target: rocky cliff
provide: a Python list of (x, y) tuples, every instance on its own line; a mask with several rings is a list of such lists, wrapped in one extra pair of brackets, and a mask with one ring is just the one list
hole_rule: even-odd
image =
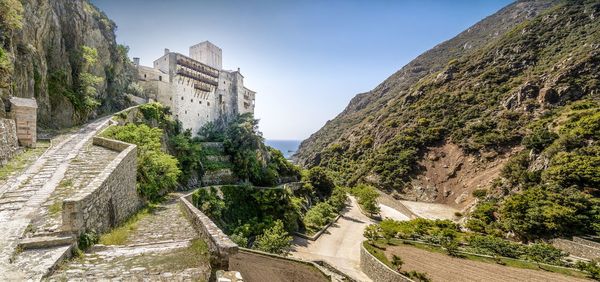
[(541, 119), (553, 111), (581, 99), (598, 99), (600, 23), (597, 19), (600, 7), (597, 1), (519, 1), (504, 8), (456, 36), (419, 56), (370, 92), (357, 95), (343, 112), (302, 143), (295, 159), (303, 166), (325, 166), (337, 172), (341, 181), (351, 185), (358, 182), (371, 183), (388, 192), (399, 193), (403, 198), (441, 202), (464, 207), (473, 200), (472, 191), (489, 187), (499, 175), (507, 160), (523, 149), (522, 141), (530, 132), (527, 126), (531, 121)]
[[(116, 25), (100, 11), (86, 0), (0, 0), (0, 8), (4, 14), (12, 16), (0, 17), (0, 48), (0, 71), (3, 77), (0, 83), (0, 97), (5, 98), (9, 96), (26, 97), (35, 97), (38, 104), (38, 123), (43, 127), (68, 127), (84, 122), (101, 114), (123, 108), (129, 104), (124, 94), (132, 80), (132, 67), (127, 57), (127, 48), (116, 43), (115, 34)], [(4, 111), (4, 107), (0, 106), (0, 115)]]

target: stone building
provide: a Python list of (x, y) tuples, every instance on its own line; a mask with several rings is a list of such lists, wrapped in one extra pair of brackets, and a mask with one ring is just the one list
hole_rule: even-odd
[(139, 58), (133, 58), (138, 71), (138, 84), (143, 88), (146, 98), (157, 101), (170, 108), (173, 114), (182, 124), (185, 129), (191, 129), (195, 135), (202, 126), (209, 122), (225, 122), (241, 113), (254, 113), (255, 97), (255, 92), (245, 87), (243, 83), (244, 78), (239, 69), (235, 71), (222, 70), (222, 50), (211, 42), (206, 41), (190, 47), (188, 56), (165, 49), (163, 56), (155, 60), (152, 67), (143, 66), (139, 65)]
[(37, 139), (36, 129), (37, 131), (37, 104), (35, 98), (26, 98), (12, 97), (10, 100), (10, 110), (9, 117), (15, 120), (16, 126), (16, 135), (21, 146), (28, 147), (35, 147)]

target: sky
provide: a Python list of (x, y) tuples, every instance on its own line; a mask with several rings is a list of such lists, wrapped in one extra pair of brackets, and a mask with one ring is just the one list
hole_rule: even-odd
[(389, 0), (320, 0), (293, 1), (289, 0), (222, 0), (218, 1), (180, 0), (90, 0), (117, 24), (117, 41), (130, 47), (129, 57), (139, 57), (142, 65), (151, 66), (153, 61), (161, 56), (165, 48), (187, 55), (189, 46), (208, 40), (223, 49), (223, 67), (230, 70), (241, 69), (245, 86), (257, 92), (255, 114), (265, 139), (300, 140), (308, 137), (341, 112), (356, 94), (368, 92), (421, 53), (452, 37), (511, 2), (507, 0), (421, 0), (417, 1)]

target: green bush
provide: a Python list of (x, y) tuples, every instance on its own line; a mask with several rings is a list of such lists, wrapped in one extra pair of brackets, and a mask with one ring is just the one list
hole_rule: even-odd
[(377, 199), (379, 196), (379, 194), (373, 186), (372, 186), (362, 184), (355, 187), (351, 190), (352, 194), (357, 197), (357, 200), (362, 209), (371, 215), (379, 213), (380, 209)]
[(265, 230), (264, 234), (258, 236), (254, 245), (256, 249), (267, 252), (276, 254), (285, 255), (289, 254), (292, 243), (292, 237), (288, 235), (287, 231), (284, 229), (282, 221), (277, 220), (271, 228)]
[(181, 172), (179, 168), (177, 159), (170, 155), (162, 151), (161, 146), (162, 130), (158, 128), (151, 128), (144, 124), (138, 125), (132, 124), (128, 124), (124, 126), (114, 126), (109, 128), (103, 132), (102, 136), (138, 145), (137, 156), (138, 161), (137, 172), (137, 178), (138, 192), (146, 199), (154, 202), (167, 192), (175, 189), (178, 183), (178, 178)]
[(303, 221), (306, 228), (311, 232), (315, 232), (319, 230), (334, 219), (337, 214), (335, 208), (325, 201), (318, 203), (308, 210), (304, 217)]
[(563, 265), (562, 259), (568, 255), (560, 250), (546, 243), (535, 243), (526, 247), (526, 251), (524, 257), (530, 260), (540, 263), (544, 263), (556, 265)]
[(524, 254), (525, 250), (524, 246), (518, 243), (514, 243), (494, 236), (486, 236), (474, 235), (467, 238), (470, 249), (471, 247), (475, 253), (483, 254), (493, 256), (500, 256), (512, 258), (518, 258)]
[(582, 261), (578, 261), (575, 266), (576, 266), (576, 268), (587, 273), (589, 277), (595, 280), (600, 280), (600, 263), (597, 259), (592, 261), (586, 262)]
[(325, 169), (317, 166), (312, 168), (308, 170), (305, 179), (305, 181), (309, 183), (312, 187), (313, 191), (315, 191), (320, 198), (325, 198), (330, 196), (335, 187), (334, 181), (329, 172)]
[(499, 211), (502, 216), (502, 223), (508, 231), (512, 231), (524, 240), (581, 234), (596, 233), (598, 226), (597, 221), (600, 208), (598, 199), (574, 189), (566, 189), (554, 192), (548, 187), (537, 186), (529, 189), (521, 193), (513, 195), (507, 198), (502, 204)]

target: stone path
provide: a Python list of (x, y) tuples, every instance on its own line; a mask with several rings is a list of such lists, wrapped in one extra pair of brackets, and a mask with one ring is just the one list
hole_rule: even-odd
[(100, 146), (93, 145), (91, 138), (85, 144), (78, 155), (70, 162), (70, 165), (63, 179), (36, 213), (31, 224), (32, 227), (28, 231), (27, 237), (34, 236), (41, 236), (58, 233), (62, 225), (62, 200), (67, 199), (79, 190), (84, 188), (120, 153)]
[(101, 128), (108, 122), (108, 116), (90, 123), (55, 146), (51, 148), (35, 162), (22, 174), (9, 180), (4, 186), (0, 187), (0, 235), (0, 280), (15, 280), (29, 278), (22, 269), (18, 269), (18, 264), (10, 264), (16, 257), (16, 252), (19, 241), (30, 227), (34, 214), (53, 192), (63, 178), (69, 166), (70, 161), (75, 158), (86, 143)]
[(179, 194), (172, 194), (168, 200), (155, 209), (150, 214), (139, 219), (130, 232), (124, 245), (97, 245), (93, 247), (81, 257), (73, 259), (63, 265), (49, 277), (49, 281), (109, 280), (142, 281), (208, 281), (210, 274), (210, 268), (207, 245), (203, 241), (197, 239), (197, 234), (183, 213), (177, 202)]
[[(295, 236), (292, 254), (293, 257), (309, 260), (323, 260), (334, 266), (357, 281), (371, 281), (371, 279), (362, 272), (360, 268), (360, 245), (365, 239), (363, 235), (363, 231), (365, 227), (376, 222), (360, 212), (357, 201), (354, 197), (350, 197), (351, 202), (337, 222), (333, 224), (315, 241), (308, 240)], [(397, 220), (410, 220), (408, 216), (386, 205), (380, 204), (382, 218), (391, 218)]]

